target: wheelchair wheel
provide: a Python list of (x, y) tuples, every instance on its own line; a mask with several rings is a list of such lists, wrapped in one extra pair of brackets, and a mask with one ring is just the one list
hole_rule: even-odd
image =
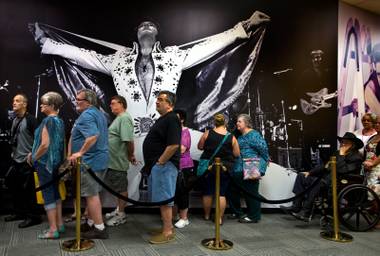
[(339, 193), (338, 200), (339, 215), (340, 221), (344, 226), (353, 231), (358, 231), (360, 232), (369, 230), (375, 226), (378, 222), (380, 218), (380, 202), (379, 198), (374, 191), (363, 185), (355, 184), (346, 187)]

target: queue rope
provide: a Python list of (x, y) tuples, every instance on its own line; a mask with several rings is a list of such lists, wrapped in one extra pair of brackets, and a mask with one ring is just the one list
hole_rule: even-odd
[(299, 193), (294, 195), (295, 196), (286, 199), (270, 200), (265, 198), (265, 197), (260, 194), (256, 195), (252, 194), (253, 193), (249, 191), (243, 187), (237, 184), (231, 176), (230, 173), (228, 173), (231, 179), (231, 182), (236, 186), (244, 193), (253, 198), (263, 203), (272, 204), (281, 204), (291, 202), (298, 198), (303, 196), (307, 193), (319, 183), (322, 177), (317, 177), (317, 179), (313, 181), (311, 185), (306, 188), (306, 189)]
[[(140, 206), (156, 206), (165, 205), (173, 201), (174, 201), (175, 197), (162, 201), (156, 202), (149, 202), (137, 201), (130, 198), (124, 196), (118, 193), (111, 188), (98, 177), (96, 175), (91, 169), (92, 168), (85, 168), (86, 170), (97, 183), (99, 184), (110, 193), (116, 197), (124, 201)], [(207, 172), (204, 173), (204, 174), (198, 177), (196, 181), (193, 181), (195, 185), (199, 179), (207, 174)], [(194, 186), (193, 184), (193, 186), (186, 190), (191, 191)]]
[(69, 172), (72, 170), (70, 169), (66, 169), (66, 170), (60, 173), (50, 181), (36, 188), (35, 187), (35, 192), (37, 192), (47, 188), (48, 187), (56, 183)]
[(99, 184), (110, 193), (116, 197), (124, 201), (131, 203), (135, 205), (142, 206), (156, 206), (165, 205), (173, 201), (174, 201), (174, 197), (171, 198), (163, 201), (155, 202), (149, 202), (137, 201), (130, 198), (124, 196), (118, 193), (112, 189), (98, 177), (96, 175), (90, 168), (85, 168), (85, 169), (95, 181)]
[[(116, 197), (122, 200), (138, 206), (156, 206), (165, 205), (173, 201), (174, 201), (174, 197), (163, 201), (155, 202), (149, 202), (137, 201), (130, 198), (124, 196), (118, 193), (112, 189), (98, 177), (96, 175), (90, 168), (85, 168), (85, 169), (95, 181), (99, 184), (110, 193)], [(244, 193), (253, 198), (261, 202), (271, 204), (281, 204), (293, 201), (298, 198), (305, 195), (307, 193), (321, 181), (321, 176), (314, 180), (312, 184), (303, 191), (297, 194), (292, 197), (286, 199), (272, 200), (267, 199), (263, 196), (259, 194), (260, 195), (255, 195), (241, 186), (235, 183), (229, 172), (228, 174), (230, 175), (231, 181), (236, 186)], [(68, 169), (63, 172), (59, 174), (52, 180), (36, 188), (35, 187), (35, 192), (40, 191), (52, 185), (57, 182), (71, 170)], [(210, 172), (213, 171), (213, 168), (210, 169), (204, 173), (200, 176), (198, 176), (196, 180), (193, 184), (197, 183), (199, 179), (205, 176)], [(194, 185), (186, 190), (191, 191)], [(212, 166), (214, 167), (214, 163)]]

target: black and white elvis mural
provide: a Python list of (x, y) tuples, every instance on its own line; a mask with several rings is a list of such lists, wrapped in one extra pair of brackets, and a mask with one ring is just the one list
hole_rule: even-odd
[[(159, 91), (164, 90), (175, 92), (181, 86), (180, 79), (183, 71), (193, 68), (197, 69), (194, 84), (193, 94), (178, 98), (178, 106), (183, 101), (189, 102), (187, 110), (192, 118), (191, 123), (193, 142), (193, 148), (201, 135), (199, 131), (205, 128), (214, 114), (221, 112), (226, 112), (242, 93), (249, 80), (257, 60), (265, 31), (265, 24), (270, 21), (270, 16), (256, 10), (249, 19), (240, 22), (232, 28), (215, 35), (179, 46), (172, 46), (162, 47), (157, 39), (158, 35), (158, 28), (155, 23), (148, 21), (142, 22), (137, 29), (137, 42), (133, 42), (130, 48), (61, 30), (45, 24), (34, 23), (29, 25), (29, 29), (33, 33), (35, 40), (41, 47), (42, 54), (51, 56), (53, 66), (59, 85), (74, 106), (76, 92), (81, 89), (88, 88), (97, 92), (103, 109), (107, 110), (108, 101), (115, 93), (124, 96), (128, 104), (128, 111), (135, 121), (135, 140), (136, 156), (138, 160), (142, 162), (142, 143), (151, 126), (159, 116), (156, 110), (156, 97)], [(129, 195), (133, 198), (138, 198), (138, 185), (140, 181), (139, 171), (142, 166), (134, 166), (129, 172)], [(105, 75), (109, 76), (113, 79), (106, 82), (98, 78)], [(199, 157), (199, 152), (192, 148), (193, 157)], [(238, 65), (233, 64), (237, 61)]]

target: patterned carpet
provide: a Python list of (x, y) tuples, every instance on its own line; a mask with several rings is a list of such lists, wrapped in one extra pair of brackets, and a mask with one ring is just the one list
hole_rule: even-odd
[(350, 234), (354, 237), (354, 241), (350, 243), (338, 243), (322, 239), (319, 234), (320, 230), (318, 218), (314, 218), (311, 223), (304, 223), (296, 220), (289, 216), (278, 213), (271, 213), (263, 214), (262, 221), (257, 224), (241, 224), (234, 220), (226, 220), (221, 229), (221, 238), (232, 241), (234, 245), (232, 249), (227, 251), (215, 251), (207, 249), (200, 244), (202, 239), (214, 237), (214, 229), (213, 222), (203, 220), (200, 214), (190, 215), (191, 224), (183, 229), (176, 229), (176, 237), (174, 241), (161, 245), (151, 245), (146, 241), (150, 238), (147, 232), (151, 229), (160, 227), (160, 220), (157, 213), (136, 213), (128, 214), (128, 222), (121, 226), (107, 228), (111, 237), (107, 240), (95, 240), (95, 247), (89, 250), (81, 252), (66, 252), (59, 247), (63, 241), (73, 239), (75, 235), (75, 222), (66, 225), (67, 232), (58, 240), (43, 241), (37, 239), (37, 235), (48, 226), (46, 220), (40, 225), (24, 229), (17, 228), (18, 222), (4, 222), (2, 215), (0, 222), (0, 256), (74, 255), (141, 256), (151, 255), (180, 256), (223, 255), (229, 256), (252, 255), (264, 256), (295, 255), (299, 256), (308, 255), (345, 255), (358, 255), (363, 256), (380, 254), (380, 230), (376, 230), (362, 233), (351, 232), (343, 229), (342, 231)]

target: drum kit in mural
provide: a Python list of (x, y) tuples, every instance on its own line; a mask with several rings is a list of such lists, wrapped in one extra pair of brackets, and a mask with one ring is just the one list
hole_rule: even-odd
[[(283, 100), (277, 103), (272, 103), (269, 111), (262, 111), (259, 89), (256, 94), (257, 98), (254, 114), (254, 126), (266, 140), (269, 148), (272, 161), (286, 168), (299, 170), (302, 169), (302, 157), (309, 153), (309, 158), (313, 165), (321, 162), (320, 155), (320, 151), (327, 145), (315, 145), (315, 148), (305, 148), (304, 139), (304, 121), (300, 119), (295, 119), (294, 116), (300, 117), (294, 113), (300, 109), (304, 115), (312, 115), (321, 109), (333, 107), (328, 101), (337, 97), (337, 92), (329, 93), (327, 88), (323, 88), (316, 92), (307, 92), (305, 95), (310, 98), (308, 100), (302, 99), (299, 100), (299, 105), (289, 105)], [(305, 150), (308, 152), (301, 152)]]

